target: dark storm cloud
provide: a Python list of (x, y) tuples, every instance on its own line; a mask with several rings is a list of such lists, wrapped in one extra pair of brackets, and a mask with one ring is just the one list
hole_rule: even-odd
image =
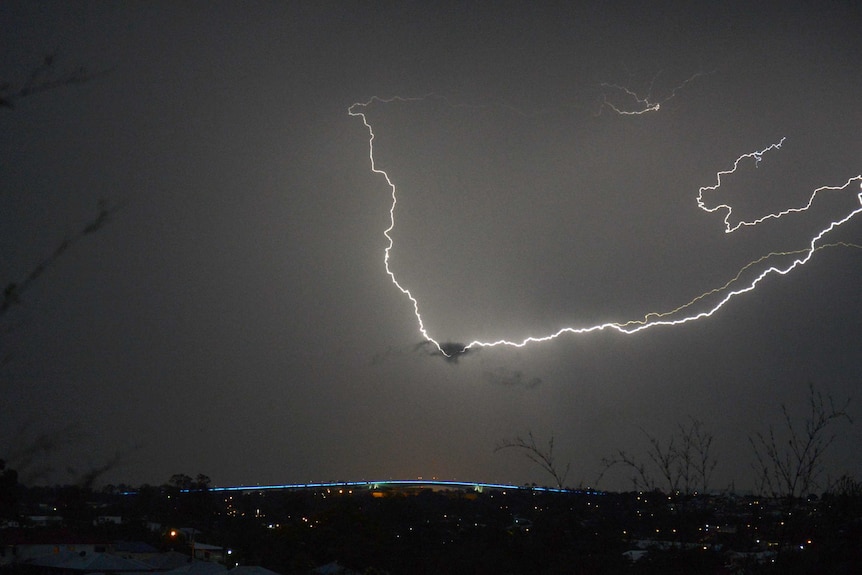
[(468, 348), (465, 344), (457, 342), (443, 342), (438, 345), (430, 341), (422, 341), (413, 348), (430, 356), (442, 358), (449, 363), (453, 364), (457, 364), (460, 358), (470, 353), (474, 353), (476, 351)]
[(464, 355), (475, 352), (477, 350), (466, 349), (464, 344), (452, 342), (441, 343), (439, 348), (432, 342), (427, 340), (408, 347), (402, 347), (390, 346), (384, 351), (376, 353), (371, 357), (370, 365), (381, 365), (389, 358), (397, 357), (414, 353), (419, 352), (423, 355), (434, 357), (441, 357), (448, 362), (453, 363), (457, 363), (459, 358)]
[(510, 387), (522, 387), (526, 389), (533, 389), (542, 384), (542, 379), (538, 377), (529, 377), (519, 370), (512, 370), (502, 367), (498, 367), (493, 370), (485, 371), (483, 375), (486, 382), (496, 385), (500, 385)]
[(370, 362), (371, 365), (380, 365), (387, 361), (387, 359), (411, 354), (419, 352), (423, 355), (433, 357), (441, 357), (446, 361), (453, 364), (457, 363), (460, 357), (477, 350), (466, 349), (463, 343), (449, 342), (441, 343), (439, 348), (435, 343), (426, 340), (409, 347), (404, 347), (388, 346), (386, 350), (373, 355)]

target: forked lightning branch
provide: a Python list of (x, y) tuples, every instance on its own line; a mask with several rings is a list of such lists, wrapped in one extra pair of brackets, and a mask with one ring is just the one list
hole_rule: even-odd
[[(785, 137), (761, 150), (742, 154), (726, 168), (716, 173), (714, 183), (700, 188), (695, 197), (697, 206), (708, 213), (723, 213), (724, 233), (732, 233), (743, 227), (756, 226), (762, 222), (791, 216), (809, 210), (817, 196), (824, 193), (854, 193), (859, 204), (841, 217), (830, 222), (809, 238), (806, 248), (792, 251), (771, 252), (752, 261), (741, 268), (738, 273), (724, 284), (709, 290), (674, 308), (661, 311), (647, 311), (640, 318), (589, 325), (562, 327), (552, 333), (511, 340), (482, 341), (478, 340), (456, 345), (439, 341), (427, 330), (422, 313), (422, 306), (409, 288), (401, 283), (391, 266), (390, 257), (394, 244), (392, 233), (396, 225), (399, 196), (397, 186), (388, 173), (377, 165), (375, 158), (375, 132), (366, 115), (366, 109), (373, 104), (383, 105), (393, 102), (421, 101), (425, 98), (406, 98), (396, 97), (388, 99), (374, 97), (366, 102), (353, 104), (348, 110), (349, 115), (361, 119), (368, 132), (368, 151), (371, 171), (382, 176), (390, 190), (389, 226), (383, 231), (386, 241), (383, 258), (384, 270), (396, 288), (411, 301), (419, 332), (423, 338), (435, 346), (447, 358), (477, 348), (501, 346), (522, 347), (549, 341), (564, 335), (576, 335), (611, 330), (626, 334), (632, 334), (660, 326), (676, 326), (708, 318), (736, 297), (755, 290), (764, 279), (774, 274), (785, 275), (809, 262), (816, 253), (824, 248), (841, 246), (862, 249), (860, 245), (843, 242), (826, 243), (830, 234), (862, 212), (862, 175), (855, 175), (839, 185), (824, 185), (813, 190), (805, 204), (770, 213), (756, 219), (734, 221), (733, 206), (726, 203), (709, 206), (709, 198), (721, 187), (723, 179), (752, 163), (757, 166), (767, 154), (778, 153), (785, 141)], [(608, 105), (616, 114), (625, 115), (659, 110), (658, 104), (617, 86), (605, 85), (625, 92), (635, 98), (641, 107), (638, 112), (630, 112)]]

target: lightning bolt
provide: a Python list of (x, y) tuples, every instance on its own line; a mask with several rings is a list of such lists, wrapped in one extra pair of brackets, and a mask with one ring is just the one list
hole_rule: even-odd
[(618, 91), (624, 93), (629, 99), (633, 99), (636, 106), (633, 110), (622, 109), (613, 103), (608, 99), (607, 94), (603, 94), (603, 103), (596, 115), (600, 115), (603, 108), (606, 106), (619, 115), (640, 115), (652, 112), (658, 112), (661, 108), (661, 104), (665, 103), (675, 97), (678, 91), (697, 78), (704, 75), (704, 72), (698, 72), (671, 90), (670, 94), (660, 101), (652, 101), (652, 93), (654, 84), (661, 72), (659, 72), (653, 78), (648, 89), (646, 96), (642, 97), (632, 90), (622, 85), (607, 83), (600, 83), (601, 87)]
[[(777, 252), (772, 252), (756, 259), (743, 266), (736, 275), (722, 286), (715, 288), (697, 296), (688, 302), (669, 311), (660, 313), (656, 312), (651, 312), (645, 315), (642, 320), (633, 320), (620, 325), (623, 327), (627, 327), (631, 325), (645, 325), (649, 323), (652, 318), (660, 318), (672, 316), (711, 296), (725, 292), (733, 285), (739, 282), (744, 272), (765, 261), (773, 258), (793, 256), (808, 253), (810, 249), (802, 249), (793, 251)], [(842, 247), (862, 250), (862, 245), (845, 242), (836, 242), (832, 243), (815, 246), (814, 251), (819, 251), (824, 249)]]
[(838, 191), (847, 187), (849, 183), (842, 186), (823, 186), (815, 189), (810, 196), (807, 203), (802, 206), (768, 214), (759, 218), (750, 221), (740, 220), (735, 225), (731, 224), (732, 208), (729, 204), (721, 204), (711, 207), (707, 207), (703, 199), (704, 192), (714, 191), (720, 188), (722, 176), (733, 174), (738, 168), (741, 162), (746, 159), (753, 158), (756, 166), (762, 161), (764, 154), (781, 148), (786, 139), (781, 137), (781, 140), (762, 150), (744, 154), (735, 161), (732, 168), (727, 170), (718, 172), (716, 176), (716, 185), (700, 187), (696, 202), (700, 208), (707, 212), (713, 213), (719, 210), (727, 210), (724, 219), (725, 233), (731, 233), (743, 226), (755, 226), (770, 219), (777, 219), (785, 215), (796, 212), (803, 212), (809, 209), (820, 192), (827, 191)]
[[(348, 108), (348, 115), (360, 118), (368, 132), (369, 159), (372, 172), (382, 175), (390, 189), (389, 225), (384, 231), (387, 242), (384, 252), (384, 268), (392, 282), (411, 302), (420, 333), (424, 339), (434, 345), (443, 356), (451, 357), (475, 348), (506, 346), (521, 348), (529, 344), (547, 342), (566, 334), (579, 335), (609, 330), (631, 335), (658, 326), (675, 326), (710, 317), (735, 297), (753, 291), (761, 281), (773, 274), (784, 275), (809, 262), (815, 253), (826, 248), (841, 247), (862, 249), (862, 245), (840, 242), (821, 244), (823, 238), (862, 212), (862, 191), (856, 192), (860, 206), (839, 219), (832, 221), (809, 240), (807, 248), (792, 251), (772, 252), (750, 262), (741, 268), (734, 277), (723, 285), (700, 294), (686, 303), (664, 312), (649, 312), (640, 319), (575, 327), (565, 327), (544, 336), (529, 336), (520, 340), (473, 341), (456, 350), (451, 343), (442, 343), (432, 337), (427, 330), (421, 314), (419, 302), (409, 289), (400, 283), (390, 265), (390, 256), (394, 242), (391, 234), (396, 224), (395, 214), (398, 201), (397, 187), (385, 170), (378, 168), (374, 156), (375, 133), (366, 116), (365, 109), (373, 103), (381, 103), (422, 101), (424, 97), (411, 98), (397, 97), (386, 99), (372, 97), (369, 101), (355, 103)], [(731, 224), (732, 206), (726, 203), (707, 208), (703, 198), (704, 193), (719, 190), (723, 177), (735, 173), (746, 159), (753, 159), (757, 166), (765, 154), (780, 149), (785, 139), (762, 150), (743, 154), (734, 161), (731, 168), (717, 172), (715, 185), (701, 187), (696, 198), (698, 207), (710, 213), (725, 209), (725, 233), (736, 231), (742, 226), (754, 226), (765, 221), (808, 210), (819, 193), (827, 191), (845, 191), (855, 184), (862, 190), (862, 174), (849, 178), (843, 185), (835, 186), (826, 185), (816, 188), (805, 205), (768, 214), (757, 219)], [(746, 272), (760, 264), (776, 259), (792, 257), (792, 261), (783, 265), (773, 264), (762, 270), (746, 283), (741, 280)], [(646, 107), (640, 113), (658, 110), (661, 102), (653, 103), (624, 88), (619, 88), (633, 96)], [(717, 302), (703, 310), (684, 313), (696, 304), (705, 300), (711, 296), (720, 296)], [(677, 90), (699, 75), (695, 75), (680, 86)]]
[(369, 134), (369, 156), (372, 172), (382, 175), (391, 189), (391, 203), (389, 211), (390, 225), (383, 231), (388, 243), (384, 251), (384, 266), (387, 274), (395, 286), (411, 301), (418, 324), (419, 330), (424, 339), (435, 345), (440, 353), (447, 357), (452, 355), (444, 350), (440, 343), (431, 337), (427, 331), (419, 309), (419, 302), (408, 289), (400, 284), (390, 266), (390, 256), (394, 243), (391, 233), (395, 227), (395, 212), (397, 201), (396, 186), (384, 170), (377, 168), (374, 156), (374, 144), (375, 134), (363, 110), (374, 102), (389, 103), (396, 101), (403, 102), (420, 101), (424, 98), (411, 98), (395, 97), (387, 99), (372, 97), (369, 101), (362, 103), (354, 103), (348, 110), (349, 116), (360, 117)]

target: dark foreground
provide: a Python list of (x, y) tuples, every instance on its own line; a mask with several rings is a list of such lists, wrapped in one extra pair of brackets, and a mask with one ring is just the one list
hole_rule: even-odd
[[(433, 490), (428, 488), (350, 489), (217, 493), (206, 489), (206, 484), (176, 484), (144, 487), (129, 491), (107, 488), (98, 492), (77, 487), (33, 488), (17, 492), (1, 533), (0, 573), (132, 573), (129, 566), (87, 567), (82, 557), (103, 553), (150, 561), (148, 572), (195, 573), (190, 555), (221, 569), (255, 565), (280, 573), (498, 574), (547, 573), (585, 574), (604, 573), (712, 573), (862, 573), (862, 494), (850, 491), (791, 501), (780, 501), (730, 495), (667, 495), (659, 492), (605, 493), (543, 493), (526, 490)], [(32, 560), (38, 542), (53, 554), (77, 552), (77, 563)]]

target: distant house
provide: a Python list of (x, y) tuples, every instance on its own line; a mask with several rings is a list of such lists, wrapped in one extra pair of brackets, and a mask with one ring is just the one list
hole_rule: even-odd
[(312, 570), (313, 575), (359, 575), (359, 573), (346, 567), (341, 565), (336, 561), (320, 566)]
[(170, 571), (184, 566), (192, 562), (192, 558), (187, 555), (173, 551), (167, 551), (169, 552), (157, 553), (147, 557), (135, 556), (135, 558), (144, 562), (151, 566), (155, 571)]
[(623, 556), (631, 561), (635, 562), (639, 560), (648, 555), (649, 551), (641, 549), (636, 549), (632, 550), (629, 550), (623, 553)]
[(26, 517), (26, 523), (31, 526), (37, 527), (60, 526), (63, 522), (63, 517), (58, 515), (31, 515)]
[(227, 575), (227, 568), (221, 564), (204, 561), (192, 561), (166, 572), (161, 572), (165, 575)]
[[(117, 575), (228, 575), (227, 567), (223, 563), (225, 558), (230, 559), (232, 551), (223, 547), (201, 543), (193, 543), (194, 557), (176, 552), (160, 552), (151, 545), (141, 542), (120, 541), (113, 543), (90, 537), (76, 535), (63, 530), (5, 530), (0, 545), (0, 567), (20, 566), (38, 573), (64, 575), (112, 574)], [(235, 575), (279, 575), (260, 567), (241, 567)], [(200, 534), (196, 531), (189, 530), (185, 532), (190, 536)]]
[(114, 550), (115, 554), (152, 555), (159, 553), (159, 550), (155, 547), (145, 542), (139, 541), (116, 541), (114, 544)]
[(164, 527), (160, 522), (147, 521), (146, 524), (147, 529), (152, 532), (158, 533), (164, 531)]
[(63, 530), (19, 530), (11, 533), (5, 532), (0, 551), (3, 563), (22, 563), (48, 556), (58, 556), (62, 554), (91, 554), (109, 551), (111, 546), (110, 542), (100, 539), (79, 535)]
[(199, 560), (217, 563), (226, 563), (229, 555), (232, 554), (232, 551), (221, 546), (205, 544), (206, 543), (194, 543), (193, 548), (194, 558)]
[(230, 575), (281, 575), (276, 572), (270, 570), (259, 566), (238, 566), (231, 570), (230, 571)]
[(122, 523), (122, 516), (106, 515), (102, 515), (97, 517), (94, 521), (94, 525), (104, 525), (108, 524), (121, 525)]
[(158, 549), (147, 543), (139, 541), (116, 541), (113, 546), (113, 552), (115, 555), (129, 559), (133, 559), (149, 563), (149, 560), (162, 554)]
[(109, 553), (99, 552), (89, 553), (85, 551), (76, 552), (64, 551), (63, 553), (35, 558), (25, 563), (52, 571), (66, 573), (110, 573), (114, 574), (129, 573), (142, 573), (154, 571), (150, 565), (133, 559), (129, 559)]

